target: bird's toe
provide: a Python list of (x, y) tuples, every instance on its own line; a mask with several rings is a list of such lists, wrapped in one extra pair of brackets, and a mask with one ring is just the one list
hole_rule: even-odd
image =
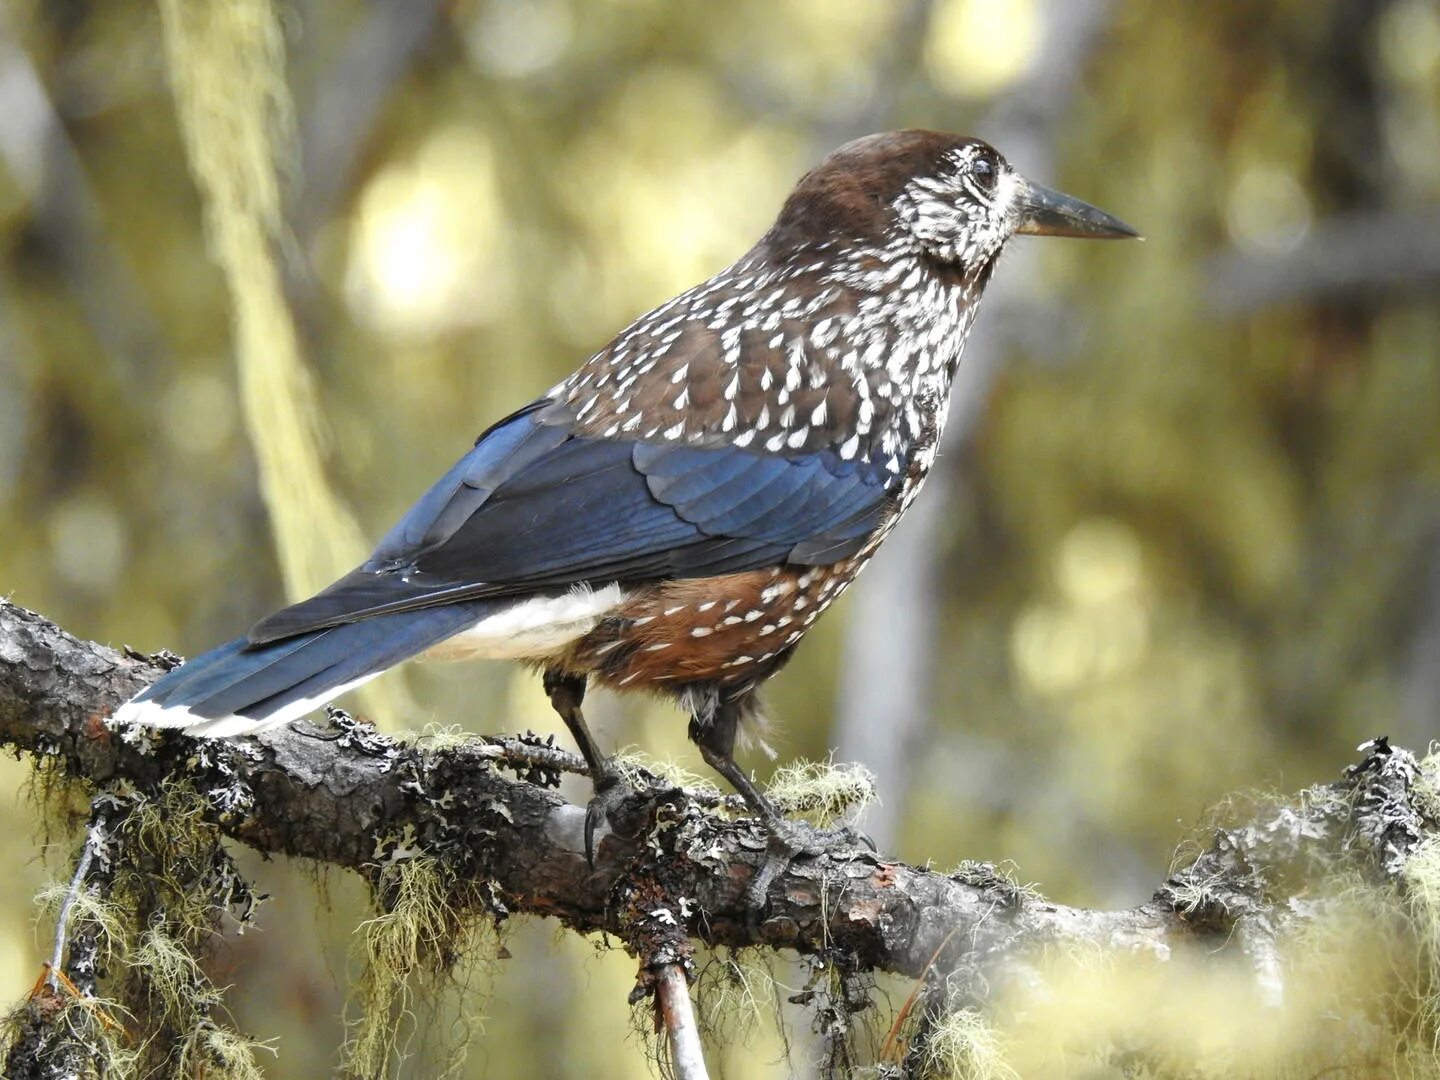
[(765, 859), (747, 886), (747, 907), (755, 914), (764, 910), (771, 885), (798, 859), (828, 855), (842, 859), (862, 849), (872, 854), (877, 850), (872, 839), (862, 831), (848, 824), (829, 828), (816, 826), (803, 820), (777, 818), (766, 823), (770, 839)]
[(873, 854), (877, 850), (874, 842), (867, 834), (852, 825), (847, 824), (830, 827), (821, 827), (802, 820), (779, 818), (768, 824), (773, 847), (787, 852), (790, 857), (813, 857), (825, 854), (838, 854), (848, 849), (863, 847)]

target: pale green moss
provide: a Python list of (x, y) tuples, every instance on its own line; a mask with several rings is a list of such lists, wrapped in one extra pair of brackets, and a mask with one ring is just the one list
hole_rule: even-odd
[(694, 792), (718, 794), (718, 789), (707, 779), (668, 759), (655, 758), (632, 746), (627, 746), (617, 753), (612, 760), (628, 784), (635, 787), (643, 786), (647, 775), (659, 778), (668, 785)]
[(778, 768), (767, 788), (767, 794), (784, 813), (804, 814), (822, 825), (829, 825), (848, 815), (858, 814), (877, 797), (873, 775), (861, 765), (850, 763), (798, 761)]
[(1216, 873), (1205, 877), (1189, 875), (1179, 878), (1173, 878), (1166, 883), (1166, 896), (1176, 911), (1185, 916), (1191, 916), (1204, 913), (1212, 909), (1221, 898), (1221, 889), (1229, 880), (1224, 874)]
[(264, 1072), (256, 1062), (256, 1052), (264, 1051), (274, 1055), (277, 1049), (269, 1043), (252, 1039), (213, 1025), (201, 1025), (192, 1030), (182, 1044), (176, 1072), (181, 1076), (203, 1078), (222, 1077), (226, 1080), (264, 1080)]
[[(453, 906), (458, 889), (435, 860), (423, 857), (390, 863), (382, 872), (374, 890), (384, 910), (358, 927), (357, 942), (364, 968), (354, 987), (342, 1067), (347, 1075), (368, 1078), (384, 1076), (406, 1056), (405, 1027), (413, 1022), (416, 1005), (435, 1007), (447, 989), (464, 990), (473, 972), (494, 962), (499, 950), (499, 938), (479, 902)], [(465, 1036), (476, 1017), (462, 1015), (448, 1052), (445, 1074), (459, 1069), (463, 1061)]]
[[(194, 1066), (180, 1075), (204, 1076), (209, 1080), (248, 1080), (259, 1075), (244, 1039), (214, 1022), (222, 994), (205, 971), (204, 960), (226, 905), (245, 895), (247, 888), (221, 844), (219, 831), (204, 819), (210, 804), (189, 782), (165, 781), (157, 798), (146, 798), (122, 784), (102, 795), (106, 822), (105, 873), (71, 897), (66, 937), (72, 946), (84, 937), (96, 943), (98, 967), (106, 974), (101, 989), (111, 1000), (75, 998), (67, 988), (55, 991), (67, 1004), (47, 1024), (48, 1037), (106, 1065), (104, 1077), (128, 1080), (172, 1067), (175, 1048)], [(49, 886), (36, 899), (54, 918), (69, 889), (69, 881)], [(10, 1039), (17, 1033), (12, 1017)]]
[[(59, 1010), (48, 1018), (45, 1047), (48, 1062), (57, 1062), (62, 1057), (80, 1070), (69, 1074), (75, 1080), (141, 1080), (143, 1074), (141, 1053), (131, 1043), (121, 1022), (126, 1013), (118, 1003), (95, 998), (83, 999), (70, 998)], [(24, 1033), (29, 1020), (29, 1003), (23, 1002), (0, 1022), (0, 1060), (8, 1058), (16, 1039)]]
[(1019, 1075), (1007, 1062), (1004, 1038), (976, 1008), (960, 1008), (949, 1012), (937, 1020), (928, 1034), (924, 1058), (925, 1076), (930, 1080), (1018, 1080)]
[(477, 739), (477, 735), (458, 724), (444, 725), (433, 722), (418, 731), (398, 732), (395, 737), (397, 742), (434, 751), (445, 751), (465, 746)]
[(1432, 753), (1420, 761), (1420, 771), (1412, 786), (1412, 796), (1417, 809), (1432, 822), (1440, 822), (1440, 754)]
[(694, 992), (698, 1024), (711, 1043), (747, 1043), (762, 1022), (780, 1020), (780, 1010), (775, 973), (769, 956), (757, 950), (729, 950), (712, 955), (700, 965)]
[(953, 879), (977, 888), (1002, 890), (1011, 894), (1015, 902), (1022, 903), (1042, 899), (1042, 894), (1034, 883), (1019, 883), (1016, 865), (1008, 860), (998, 863), (980, 860), (966, 859), (957, 864), (946, 874)]
[(24, 793), (34, 807), (42, 828), (42, 840), (47, 846), (56, 842), (58, 838), (70, 838), (85, 821), (89, 812), (89, 802), (87, 786), (71, 777), (63, 760), (55, 756), (41, 756), (34, 759), (34, 766), (26, 782)]
[[(326, 475), (323, 425), (314, 386), (286, 300), (274, 252), (284, 244), (282, 178), (295, 158), (295, 116), (285, 72), (285, 35), (281, 6), (269, 0), (227, 0), (221, 4), (162, 0), (159, 7), (170, 82), (187, 157), (204, 208), (206, 243), (224, 274), (231, 302), (243, 416), (249, 431), (287, 593), (296, 599), (313, 593), (347, 570), (368, 546), (354, 516)], [(359, 691), (383, 719), (405, 714), (408, 704), (397, 681), (384, 681)]]
[(210, 1010), (220, 1002), (221, 993), (207, 978), (196, 955), (167, 933), (161, 924), (146, 929), (141, 935), (139, 945), (127, 958), (126, 962), (145, 982), (162, 1003), (166, 1019), (182, 1030), (193, 1028), (210, 1014)]

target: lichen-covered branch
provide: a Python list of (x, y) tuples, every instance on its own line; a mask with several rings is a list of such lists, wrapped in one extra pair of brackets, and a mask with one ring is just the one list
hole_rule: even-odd
[(1272, 938), (1303, 909), (1285, 902), (1304, 887), (1306, 868), (1344, 864), (1375, 880), (1397, 880), (1408, 855), (1435, 832), (1434, 796), (1414, 756), (1377, 740), (1342, 779), (1256, 811), (1251, 822), (1219, 831), (1189, 865), (1171, 874), (1150, 901), (1125, 911), (1094, 911), (1054, 904), (1009, 882), (986, 863), (968, 863), (949, 873), (909, 865), (863, 848), (841, 847), (793, 862), (771, 882), (759, 911), (747, 902), (747, 888), (767, 859), (767, 840), (754, 821), (733, 815), (712, 795), (697, 797), (640, 771), (643, 788), (623, 804), (589, 867), (583, 852), (584, 811), (553, 790), (559, 773), (577, 767), (572, 755), (536, 740), (516, 739), (431, 746), (395, 741), (347, 718), (234, 742), (210, 742), (140, 731), (111, 731), (105, 721), (117, 704), (160, 674), (172, 659), (144, 657), (75, 638), (40, 616), (0, 599), (0, 742), (94, 787), (122, 778), (141, 792), (183, 779), (203, 798), (207, 820), (230, 838), (264, 852), (296, 855), (355, 870), (381, 883), (389, 867), (423, 855), (442, 868), (441, 880), (454, 883), (456, 908), (551, 915), (579, 933), (605, 931), (642, 957), (652, 950), (657, 918), (686, 941), (844, 957), (848, 970), (893, 972), (916, 977), (966, 970), (983, 972), (988, 983), (1030, 976), (1032, 956), (1052, 946), (1120, 949), (1164, 959), (1189, 940), (1241, 951), (1271, 994), (1285, 994)]

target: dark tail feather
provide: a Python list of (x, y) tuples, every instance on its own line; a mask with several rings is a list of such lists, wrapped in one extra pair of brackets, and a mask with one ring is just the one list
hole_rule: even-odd
[(185, 729), (192, 734), (217, 737), (252, 733), (293, 721), (394, 665), (421, 652), (473, 624), (504, 604), (493, 601), (478, 601), (377, 616), (260, 645), (250, 645), (241, 637), (188, 662), (162, 678), (116, 712), (115, 721)]

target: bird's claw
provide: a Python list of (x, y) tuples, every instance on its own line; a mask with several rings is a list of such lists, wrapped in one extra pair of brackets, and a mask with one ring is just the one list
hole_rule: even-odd
[(595, 833), (602, 825), (609, 829), (611, 814), (634, 792), (617, 772), (605, 772), (595, 780), (592, 798), (587, 806), (584, 827), (584, 847), (587, 864), (592, 870), (595, 865)]

